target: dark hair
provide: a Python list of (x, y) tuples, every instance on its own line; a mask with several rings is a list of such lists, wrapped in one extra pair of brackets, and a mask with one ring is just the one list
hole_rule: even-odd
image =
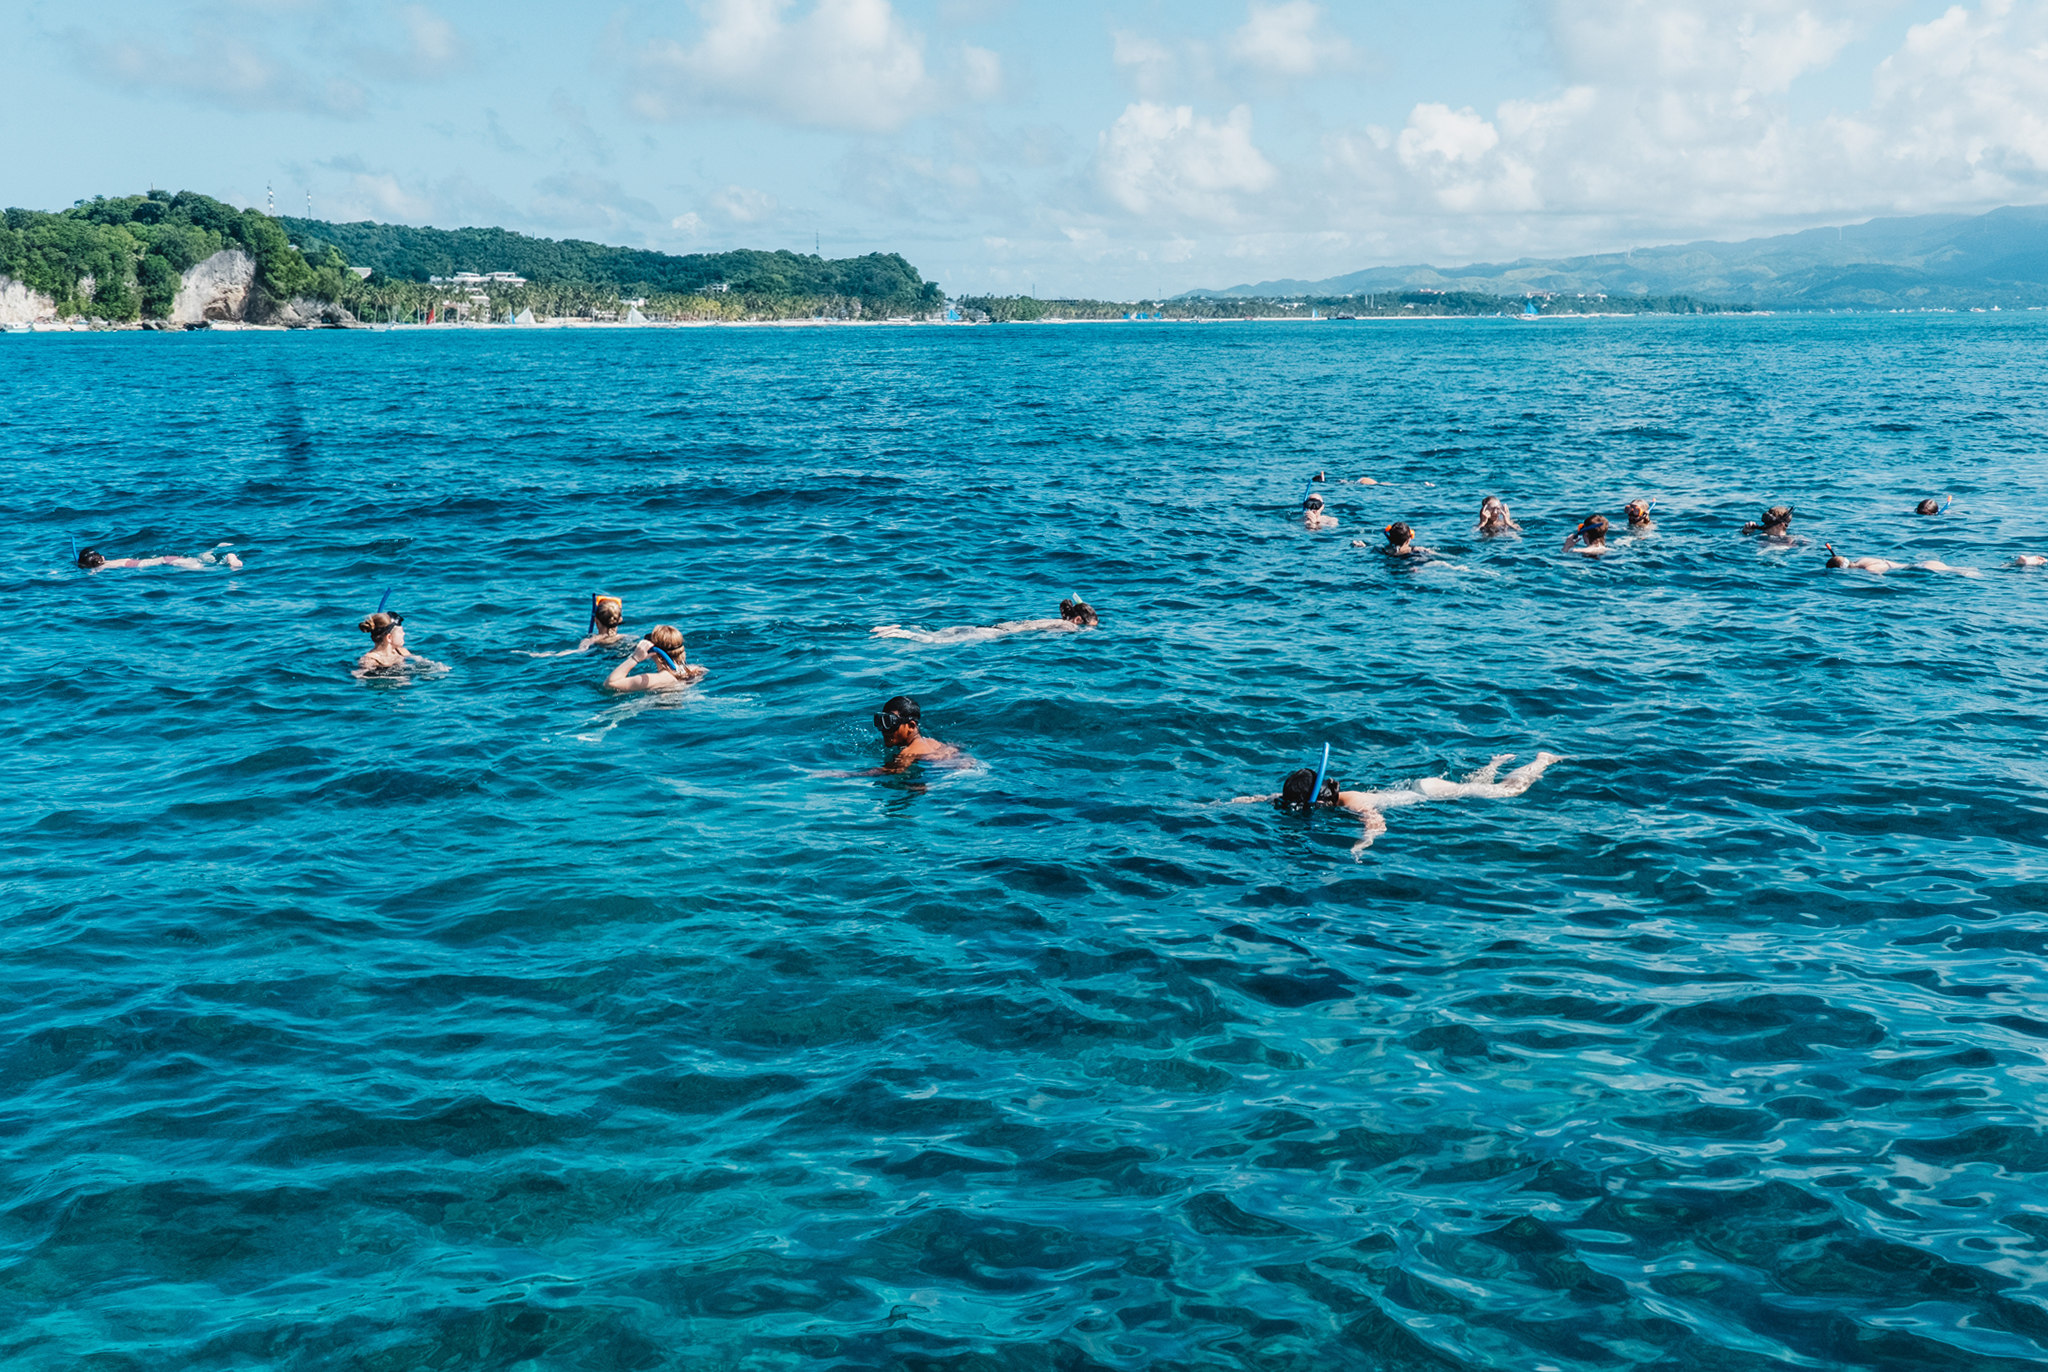
[(1827, 568), (1847, 567), (1847, 561), (1833, 547), (1831, 543), (1823, 545), (1829, 554), (1826, 564)]
[(881, 713), (896, 716), (900, 721), (915, 724), (921, 721), (921, 710), (917, 700), (907, 696), (898, 696), (890, 699), (882, 707)]
[(76, 560), (76, 565), (82, 569), (95, 569), (105, 564), (106, 559), (94, 549), (88, 548), (79, 553)]
[(1416, 532), (1405, 522), (1397, 521), (1385, 527), (1384, 531), (1390, 544), (1395, 546), (1412, 541)]
[(1064, 599), (1059, 606), (1062, 620), (1073, 622), (1086, 626), (1095, 626), (1098, 622), (1097, 612), (1085, 602), (1077, 599)]
[(1940, 513), (1940, 507), (1937, 501), (1930, 497), (1921, 500), (1916, 508), (1916, 513), (1922, 515), (1934, 515)]
[[(1284, 780), (1275, 808), (1306, 813), (1312, 806), (1311, 793), (1315, 788), (1316, 770), (1311, 768), (1301, 768), (1292, 773)], [(1312, 798), (1317, 802), (1336, 803), (1341, 789), (1336, 777), (1326, 777), (1320, 794)]]
[(380, 644), (392, 628), (403, 625), (402, 615), (392, 613), (378, 612), (364, 618), (358, 625), (359, 629), (371, 636), (374, 644)]
[(1604, 538), (1611, 525), (1604, 515), (1596, 514), (1585, 519), (1580, 526), (1580, 533)]

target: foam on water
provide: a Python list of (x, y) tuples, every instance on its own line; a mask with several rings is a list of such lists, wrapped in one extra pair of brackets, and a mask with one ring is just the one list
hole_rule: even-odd
[[(0, 440), (15, 493), (3, 541), (16, 634), (0, 700), (0, 939), (13, 993), (0, 1007), (0, 1362), (17, 1368), (1616, 1367), (2020, 1369), (2048, 1360), (2044, 976), (2043, 582), (2011, 559), (2042, 547), (2048, 325), (2011, 315), (1291, 327), (5, 337), (0, 344)], [(1495, 754), (1566, 756), (1518, 797), (1412, 806), (1354, 862), (1358, 826), (1248, 805), (1327, 741), (1348, 779), (1462, 776)], [(577, 654), (593, 585), (625, 598), (628, 633), (673, 622), (712, 674), (691, 690), (618, 702), (601, 689), (613, 654)], [(877, 777), (873, 709), (902, 691), (977, 767)], [(356, 620), (392, 584), (432, 676), (355, 681)], [(1102, 627), (949, 646), (875, 636), (875, 624), (987, 626), (1043, 612), (1082, 585)], [(1347, 530), (1407, 520), (1443, 560), (1410, 567), (1302, 528), (1297, 492), (1314, 471)], [(1658, 535), (1593, 559), (1558, 550), (1580, 519), (1656, 491)], [(69, 536), (114, 558), (233, 543), (240, 572), (71, 571)], [(1826, 575), (1820, 540), (1889, 560), (1984, 572)], [(1781, 500), (1810, 544), (1772, 550), (1736, 530)], [(1502, 495), (1529, 536), (1474, 536), (1482, 495)], [(1921, 496), (1954, 491), (1939, 521), (1910, 514)]]

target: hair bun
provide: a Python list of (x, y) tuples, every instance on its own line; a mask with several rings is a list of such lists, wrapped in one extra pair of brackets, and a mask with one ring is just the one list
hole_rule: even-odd
[(360, 621), (358, 627), (360, 631), (375, 635), (374, 616), (367, 616)]

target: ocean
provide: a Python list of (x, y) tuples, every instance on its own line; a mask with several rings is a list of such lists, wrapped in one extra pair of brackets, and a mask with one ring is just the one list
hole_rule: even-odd
[[(1556, 1369), (2035, 1368), (2047, 1361), (2048, 759), (2041, 736), (2048, 571), (2011, 565), (2048, 547), (2048, 314), (1283, 324), (0, 337), (12, 649), (1, 698), (0, 1363), (10, 1369)], [(1346, 789), (1382, 789), (1561, 755), (1524, 793), (1391, 807), (1369, 846), (1358, 818), (1254, 804), (1326, 745)], [(619, 652), (575, 649), (596, 592), (622, 596), (630, 633), (673, 623), (709, 676), (686, 692), (615, 697), (601, 687)], [(972, 763), (887, 773), (871, 714), (900, 692)], [(432, 671), (358, 680), (359, 621), (386, 596)], [(874, 634), (1047, 617), (1078, 594), (1101, 627), (949, 643)], [(1560, 548), (1582, 517), (1654, 497), (1656, 531), (1593, 559)], [(75, 570), (70, 540), (113, 557), (234, 552), (243, 567)], [(1790, 548), (1740, 533), (1771, 503), (1796, 506)], [(1475, 537), (1485, 495), (1506, 499), (1523, 536)], [(1397, 519), (1437, 556), (1396, 562), (1376, 550)], [(1299, 502), (1316, 471), (1338, 529), (1304, 529)], [(1900, 569), (1827, 572), (1823, 542)]]

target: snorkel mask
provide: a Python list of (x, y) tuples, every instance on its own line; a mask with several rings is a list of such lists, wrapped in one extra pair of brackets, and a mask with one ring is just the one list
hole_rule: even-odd
[(878, 711), (872, 717), (872, 721), (877, 729), (886, 737), (892, 734), (899, 728), (906, 724), (915, 725), (918, 721), (914, 718), (889, 711)]

